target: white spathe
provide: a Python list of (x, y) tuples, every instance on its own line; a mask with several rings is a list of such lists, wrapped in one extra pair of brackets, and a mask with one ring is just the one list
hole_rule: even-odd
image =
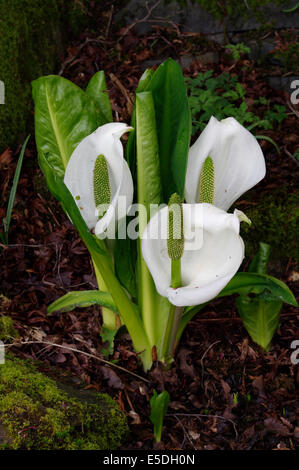
[(255, 137), (232, 117), (219, 121), (212, 116), (208, 124), (194, 144), (190, 148), (189, 152), (186, 176), (185, 193), (185, 198), (188, 203), (194, 203), (198, 202), (199, 194), (199, 184), (201, 171), (203, 163), (208, 156), (212, 158), (214, 165), (215, 184), (214, 205), (224, 210), (228, 210), (231, 205), (244, 193), (258, 183), (265, 176), (266, 170), (263, 153)]
[(156, 288), (160, 295), (167, 297), (172, 304), (180, 307), (197, 305), (205, 303), (217, 296), (239, 269), (244, 257), (244, 244), (239, 234), (240, 223), (237, 213), (230, 214), (210, 204), (203, 203), (201, 204), (183, 204), (183, 216), (185, 247), (184, 253), (181, 259), (181, 267), (182, 287), (175, 289), (170, 287), (171, 283), (171, 262), (167, 250), (167, 237), (168, 207), (164, 207), (152, 217), (145, 230), (142, 241), (142, 255), (154, 280)]
[[(123, 156), (123, 147), (120, 138), (124, 133), (133, 129), (126, 124), (117, 122), (118, 123), (109, 123), (101, 126), (88, 136), (81, 141), (72, 154), (70, 158), (65, 172), (64, 181), (69, 190), (73, 196), (80, 211), (89, 229), (95, 229), (95, 233), (98, 237), (107, 229), (110, 223), (114, 220), (114, 216), (118, 220), (126, 215), (127, 210), (131, 206), (133, 198), (133, 181), (129, 167)], [(105, 156), (108, 165), (111, 193), (111, 203), (105, 215), (99, 221), (94, 199), (94, 170), (96, 159), (101, 154)], [(119, 207), (119, 200), (123, 202), (122, 207)]]

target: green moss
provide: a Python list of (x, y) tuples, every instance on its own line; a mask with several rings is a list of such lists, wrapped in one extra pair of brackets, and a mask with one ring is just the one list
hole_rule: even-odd
[(265, 242), (271, 245), (271, 258), (280, 259), (287, 259), (291, 257), (296, 260), (299, 260), (299, 246), (298, 229), (299, 207), (299, 194), (290, 193), (287, 187), (283, 187), (279, 189), (264, 195), (263, 199), (255, 206), (247, 211), (246, 214), (252, 221), (252, 226), (250, 227), (243, 225), (242, 230), (242, 236), (245, 242), (247, 256), (251, 257), (257, 252), (259, 240)]
[(128, 429), (126, 418), (117, 405), (108, 395), (95, 394), (92, 402), (78, 400), (59, 388), (54, 380), (37, 371), (36, 367), (29, 362), (20, 360), (9, 356), (6, 360), (5, 364), (0, 366), (0, 425), (4, 426), (7, 437), (5, 444), (0, 445), (0, 448), (19, 449), (68, 449), (80, 450), (95, 449), (99, 450), (114, 449), (120, 446), (127, 435)]
[(33, 2), (29, 0), (0, 0), (0, 26), (1, 30), (0, 41), (0, 80), (5, 84), (5, 104), (0, 105), (0, 152), (8, 145), (14, 145), (24, 135), (31, 108), (31, 80), (43, 74), (49, 73), (54, 71), (58, 55), (61, 53), (60, 14), (56, 0), (37, 0)]
[(10, 317), (6, 316), (0, 316), (0, 340), (3, 341), (7, 341), (13, 339), (11, 338), (16, 338), (19, 336), (18, 331), (14, 328), (13, 321)]

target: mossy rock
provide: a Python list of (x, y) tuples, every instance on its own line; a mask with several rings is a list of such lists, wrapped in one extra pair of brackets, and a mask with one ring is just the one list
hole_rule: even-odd
[(299, 193), (290, 193), (289, 188), (285, 186), (264, 195), (257, 205), (246, 211), (246, 215), (251, 219), (252, 223), (251, 227), (242, 224), (242, 236), (245, 242), (246, 250), (246, 255), (251, 258), (258, 250), (258, 245), (260, 241), (267, 243), (271, 246), (271, 259), (287, 259), (292, 258), (299, 262), (299, 244), (298, 231), (299, 209)]
[(8, 341), (19, 336), (18, 332), (14, 327), (13, 321), (11, 317), (3, 315), (2, 317), (0, 313), (0, 340), (3, 341)]
[[(24, 139), (29, 130), (32, 118), (31, 81), (43, 75), (57, 73), (57, 68), (62, 56), (67, 38), (77, 36), (88, 24), (95, 21), (89, 10), (89, 0), (83, 0), (79, 2), (74, 2), (70, 0), (12, 0), (1, 0), (0, 5), (0, 117), (0, 153), (8, 146), (14, 147)], [(4, 104), (2, 104), (2, 89), (4, 85)], [(99, 5), (102, 0), (96, 0)]]
[(88, 399), (81, 397), (76, 399), (73, 394), (65, 391), (51, 378), (38, 371), (35, 365), (28, 361), (21, 360), (9, 355), (6, 359), (5, 364), (0, 365), (0, 449), (53, 450), (61, 449), (66, 450), (112, 450), (118, 448), (124, 441), (128, 434), (128, 427), (126, 418), (113, 399), (107, 395), (103, 394), (88, 392)]
[(60, 13), (56, 0), (37, 0), (33, 2), (29, 0), (1, 0), (0, 5), (0, 79), (5, 85), (5, 104), (0, 104), (0, 153), (5, 147), (16, 145), (25, 135), (31, 111), (31, 81), (41, 75), (49, 73), (54, 71), (58, 58), (62, 51), (62, 44), (60, 18)]

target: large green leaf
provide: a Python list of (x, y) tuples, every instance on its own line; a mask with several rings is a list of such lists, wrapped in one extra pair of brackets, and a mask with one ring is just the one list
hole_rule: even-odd
[[(168, 203), (169, 197), (175, 192), (179, 193), (183, 198), (188, 154), (190, 144), (191, 128), (191, 117), (184, 78), (180, 67), (173, 59), (168, 59), (161, 64), (155, 72), (149, 69), (142, 76), (137, 89), (136, 93), (147, 91), (151, 91), (153, 95), (157, 127), (162, 187), (163, 193), (163, 201)], [(135, 147), (135, 141), (136, 137), (135, 133), (131, 133), (128, 143), (126, 155), (133, 175), (134, 175), (136, 158)], [(136, 124), (135, 115), (135, 108), (133, 111), (131, 124), (134, 128)]]
[[(141, 237), (150, 217), (150, 204), (160, 205), (162, 198), (162, 191), (160, 175), (159, 149), (158, 145), (154, 103), (152, 93), (147, 91), (136, 94), (136, 136), (137, 158), (137, 199), (141, 209), (144, 209), (144, 213), (139, 211), (139, 232)], [(143, 259), (141, 249), (141, 243), (139, 238), (138, 249), (138, 268), (137, 272), (138, 286), (138, 300), (141, 310), (144, 325), (151, 344), (157, 346), (159, 335), (159, 326), (163, 320), (163, 312), (157, 310), (158, 295), (151, 275), (146, 264)]]
[(273, 296), (277, 299), (294, 306), (297, 306), (297, 302), (293, 294), (286, 284), (274, 277), (265, 274), (241, 272), (236, 274), (233, 278), (221, 292), (217, 297), (221, 297), (231, 295), (237, 293), (241, 295), (255, 294), (259, 294), (266, 290), (270, 291)]
[[(266, 298), (280, 303), (283, 302), (287, 303), (291, 305), (297, 306), (297, 302), (293, 294), (285, 283), (271, 276), (265, 274), (241, 272), (236, 274), (223, 290), (218, 294), (217, 298), (237, 294), (249, 299), (248, 294), (261, 294), (265, 292), (264, 300)], [(200, 305), (186, 308), (182, 317), (178, 331), (177, 340), (178, 341), (189, 321), (201, 310), (207, 305), (207, 303)], [(262, 256), (263, 260), (260, 266), (264, 265), (265, 258)], [(277, 307), (273, 307), (278, 309), (278, 304), (277, 302)], [(269, 293), (271, 294), (271, 298), (269, 297)]]
[(278, 328), (281, 308), (283, 303), (271, 294), (265, 292), (252, 298), (248, 296), (241, 296), (235, 300), (238, 310), (243, 322), (244, 326), (253, 340), (263, 348), (268, 349), (273, 336)]
[(143, 205), (146, 209), (149, 217), (150, 204), (155, 204), (159, 205), (162, 201), (162, 191), (160, 173), (159, 151), (155, 113), (153, 97), (151, 92), (136, 93), (136, 135), (137, 159), (138, 185), (137, 189), (138, 199), (138, 203)]
[(162, 186), (163, 190), (163, 200), (167, 203), (171, 195), (176, 191), (182, 198), (184, 195), (185, 177), (190, 143), (191, 129), (191, 116), (188, 101), (186, 88), (181, 68), (174, 60), (168, 59), (160, 65), (154, 74), (146, 88), (146, 91), (152, 91), (155, 107), (157, 126)]
[(101, 123), (99, 119), (99, 115), (94, 102), (83, 90), (65, 78), (58, 76), (51, 75), (37, 79), (32, 83), (34, 104), (35, 104), (35, 135), (38, 152), (48, 156), (49, 161), (54, 171), (63, 177), (66, 166), (71, 155), (75, 148), (85, 137), (93, 132)]
[(79, 307), (88, 307), (92, 305), (100, 305), (117, 311), (116, 305), (114, 303), (110, 293), (106, 292), (101, 292), (97, 290), (92, 290), (88, 291), (74, 291), (70, 292), (58, 299), (48, 306), (48, 313), (50, 314), (57, 311), (67, 312)]
[[(135, 100), (132, 113), (131, 121), (131, 125), (134, 129), (129, 135), (128, 141), (126, 147), (126, 158), (128, 162), (134, 181), (136, 174), (136, 98)], [(153, 69), (146, 69), (140, 79), (136, 90), (136, 94), (146, 91), (154, 73)]]
[(90, 96), (90, 98), (94, 100), (100, 111), (103, 117), (103, 121), (109, 122), (113, 121), (111, 106), (107, 89), (106, 81), (104, 71), (100, 71), (95, 73), (89, 82), (85, 92)]
[[(114, 248), (115, 262), (115, 271), (118, 278), (122, 285), (126, 288), (133, 298), (137, 298), (136, 275), (137, 253), (137, 240), (132, 240), (127, 237), (124, 239), (116, 239)], [(136, 176), (137, 171), (136, 168), (136, 99), (132, 110), (131, 124), (134, 131), (130, 132), (126, 148), (126, 156), (135, 184), (134, 191), (136, 200), (137, 191)], [(152, 69), (147, 69), (143, 74), (136, 90), (136, 94), (145, 90), (154, 72)], [(134, 219), (129, 216), (121, 222), (127, 225)]]

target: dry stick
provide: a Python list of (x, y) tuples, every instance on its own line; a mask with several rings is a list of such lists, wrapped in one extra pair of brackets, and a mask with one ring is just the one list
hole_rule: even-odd
[(204, 353), (200, 360), (202, 369), (202, 375), (201, 380), (203, 386), (204, 370), (204, 366), (203, 361), (206, 355), (212, 347), (216, 344), (221, 342), (222, 341), (218, 340), (216, 341), (210, 345)]
[(299, 162), (286, 148), (285, 146), (284, 149), (284, 150), (287, 155), (295, 162), (297, 166), (299, 166)]
[(133, 113), (132, 112), (133, 105), (133, 101), (131, 97), (128, 92), (124, 86), (116, 76), (112, 73), (110, 73), (109, 76), (112, 81), (113, 82), (117, 85), (121, 92), (123, 94), (127, 101), (127, 109), (129, 114)]
[(168, 416), (174, 416), (180, 425), (183, 431), (184, 435), (184, 440), (181, 446), (183, 447), (185, 439), (186, 438), (187, 438), (189, 442), (195, 450), (197, 450), (196, 449), (192, 441), (189, 436), (189, 434), (182, 422), (181, 422), (176, 414), (174, 415), (165, 415)]
[(143, 18), (134, 22), (130, 25), (128, 26), (124, 32), (120, 37), (117, 42), (120, 42), (123, 37), (135, 26), (140, 23), (146, 22), (149, 18), (151, 16), (152, 12), (161, 2), (161, 0), (159, 0), (150, 8), (148, 7), (148, 3), (146, 2), (147, 15)]
[(105, 38), (107, 39), (108, 37), (111, 24), (114, 10), (114, 5), (112, 5), (111, 9), (110, 9), (108, 22), (107, 27), (105, 33)]
[(142, 377), (137, 374), (126, 369), (113, 363), (103, 359), (95, 355), (67, 346), (60, 345), (55, 343), (44, 341), (29, 341), (25, 342), (18, 342), (10, 344), (4, 345), (4, 347), (8, 347), (7, 348), (20, 345), (37, 344), (45, 344), (49, 346), (54, 346), (63, 349), (82, 354), (88, 357), (90, 357), (96, 359), (101, 362), (102, 362), (111, 367), (114, 367), (124, 372), (134, 376), (139, 379), (145, 382), (150, 383), (150, 381), (149, 380)]
[(290, 101), (288, 101), (287, 104), (289, 108), (292, 112), (292, 113), (298, 117), (299, 119), (299, 111), (296, 110), (292, 105)]
[(78, 56), (82, 49), (89, 43), (94, 42), (98, 43), (102, 42), (106, 42), (99, 39), (93, 38), (86, 38), (86, 40), (79, 46), (77, 51), (76, 54), (71, 57), (62, 63), (62, 65), (61, 69), (58, 73), (58, 75), (62, 75), (67, 65), (68, 65), (74, 61)]
[(209, 418), (215, 418), (224, 420), (230, 422), (233, 426), (236, 436), (237, 438), (238, 436), (238, 432), (236, 427), (236, 423), (230, 419), (219, 415), (214, 415), (196, 414), (198, 413), (194, 414), (190, 413), (191, 414), (185, 413), (178, 413), (174, 414), (166, 414), (166, 416), (171, 417), (181, 416), (184, 417)]

